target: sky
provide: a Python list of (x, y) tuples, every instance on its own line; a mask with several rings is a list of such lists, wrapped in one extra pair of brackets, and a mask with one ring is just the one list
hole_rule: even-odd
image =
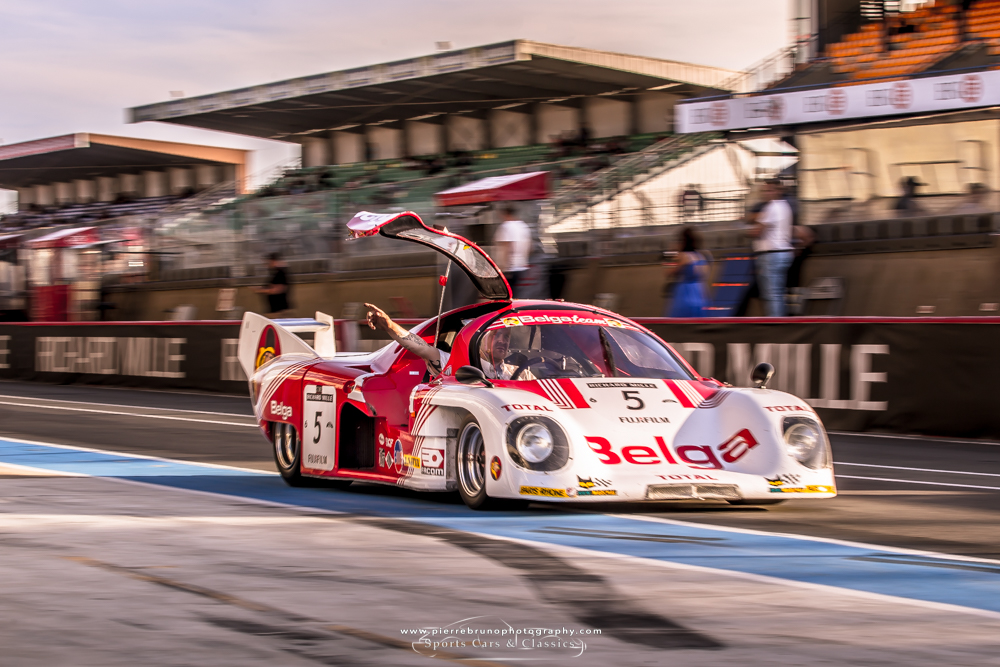
[(129, 0), (0, 0), (0, 82), (0, 145), (76, 132), (93, 132), (252, 149), (251, 174), (298, 155), (298, 146), (159, 123), (125, 124), (125, 108), (168, 100), (173, 90), (187, 96), (202, 95), (284, 79), (430, 54), (438, 41), (450, 41), (458, 49), (514, 39), (524, 39), (675, 60), (741, 70), (788, 44), (790, 0), (509, 0), (240, 0), (173, 0), (164, 3)]

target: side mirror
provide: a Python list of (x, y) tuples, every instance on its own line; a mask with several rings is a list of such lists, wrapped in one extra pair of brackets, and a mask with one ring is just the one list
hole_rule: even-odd
[(455, 373), (455, 378), (459, 383), (470, 385), (481, 383), (488, 387), (494, 386), (486, 377), (482, 370), (471, 366), (466, 365), (459, 368)]
[(768, 382), (774, 374), (774, 367), (770, 364), (766, 362), (761, 362), (755, 366), (751, 374), (751, 379), (754, 385), (758, 388), (765, 389)]

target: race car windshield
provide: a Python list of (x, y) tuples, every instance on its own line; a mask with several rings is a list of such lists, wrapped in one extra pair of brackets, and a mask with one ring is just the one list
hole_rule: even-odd
[(695, 379), (680, 361), (656, 338), (640, 330), (625, 327), (564, 324), (544, 324), (546, 325), (513, 326), (491, 329), (480, 340), (478, 357), (482, 369), (488, 378), (500, 380), (525, 380), (584, 377), (631, 377), (688, 380)]

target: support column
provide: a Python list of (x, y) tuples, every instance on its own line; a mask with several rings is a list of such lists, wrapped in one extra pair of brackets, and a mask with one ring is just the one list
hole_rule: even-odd
[(329, 141), (323, 137), (305, 137), (300, 140), (302, 148), (302, 161), (303, 167), (316, 167), (326, 165), (330, 163), (329, 152)]
[(23, 187), (17, 188), (18, 200), (18, 211), (25, 211), (36, 202), (35, 195), (36, 195), (34, 187)]
[(215, 185), (220, 182), (219, 167), (215, 165), (198, 165), (195, 169), (195, 188), (198, 190), (206, 189)]
[(97, 200), (96, 193), (96, 184), (95, 180), (77, 179), (73, 181), (74, 189), (74, 199), (75, 203), (91, 203)]
[(134, 197), (142, 196), (141, 180), (140, 175), (128, 173), (119, 174), (119, 192)]
[(75, 191), (72, 183), (68, 182), (53, 183), (55, 192), (55, 202), (59, 205), (63, 205), (73, 203), (75, 198)]
[(142, 189), (141, 196), (146, 197), (159, 197), (164, 196), (168, 193), (166, 173), (162, 171), (150, 170), (142, 172)]
[(35, 204), (42, 206), (52, 206), (55, 202), (54, 186), (50, 184), (34, 185), (35, 195)]
[(186, 192), (190, 193), (194, 191), (194, 186), (192, 169), (188, 168), (170, 168), (168, 171), (168, 190), (171, 195), (180, 195)]
[(96, 200), (102, 202), (111, 202), (116, 199), (119, 189), (118, 177), (97, 177), (97, 189)]

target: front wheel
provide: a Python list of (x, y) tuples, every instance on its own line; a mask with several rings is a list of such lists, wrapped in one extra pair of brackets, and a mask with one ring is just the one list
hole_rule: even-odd
[(291, 486), (306, 486), (306, 480), (302, 475), (300, 470), (301, 442), (293, 425), (280, 422), (275, 422), (271, 424), (274, 456), (277, 469), (285, 482)]

